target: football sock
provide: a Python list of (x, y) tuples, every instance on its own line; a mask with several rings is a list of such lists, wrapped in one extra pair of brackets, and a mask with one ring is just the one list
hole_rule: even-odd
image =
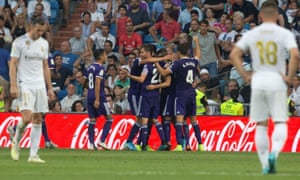
[(165, 120), (163, 124), (164, 126), (164, 131), (166, 142), (170, 142), (170, 121)]
[(147, 128), (148, 126), (147, 134), (147, 142), (146, 142), (148, 145), (148, 141), (152, 130), (152, 127), (153, 123), (151, 119), (148, 123), (148, 124)]
[(25, 129), (27, 125), (21, 120), (20, 120), (17, 125), (16, 128), (14, 142), (18, 144), (21, 139)]
[(274, 125), (274, 130), (272, 136), (272, 151), (275, 155), (276, 160), (277, 159), (279, 155), (279, 154), (283, 147), (285, 143), (287, 136), (287, 125), (284, 123), (279, 123)]
[(161, 144), (166, 144), (166, 141), (164, 133), (163, 128), (160, 122), (156, 122), (155, 124), (156, 128), (161, 140)]
[(50, 142), (50, 140), (48, 136), (47, 128), (45, 120), (43, 120), (42, 123), (42, 134), (46, 142)]
[(141, 126), (142, 125), (136, 122), (133, 126), (130, 131), (129, 138), (128, 136), (127, 142), (132, 142), (134, 138), (137, 134)]
[(179, 122), (176, 122), (175, 126), (176, 132), (176, 137), (177, 145), (182, 145), (182, 141), (183, 129), (183, 123)]
[(148, 129), (148, 126), (146, 125), (142, 125), (140, 134), (141, 138), (141, 140), (142, 146), (146, 146), (147, 144)]
[(106, 121), (103, 128), (102, 134), (100, 140), (102, 142), (104, 142), (111, 128), (112, 122), (111, 118), (110, 120), (106, 120)]
[(268, 168), (269, 168), (268, 158), (269, 154), (269, 143), (267, 131), (267, 127), (265, 126), (257, 125), (256, 129), (255, 138), (256, 147), (259, 159), (261, 163), (263, 169)]
[(195, 133), (195, 135), (199, 144), (202, 144), (201, 133), (200, 132), (200, 128), (197, 122), (193, 122), (195, 123), (192, 123), (193, 128)]
[(94, 121), (89, 121), (88, 128), (88, 135), (89, 143), (95, 144), (94, 143), (94, 135), (95, 137), (94, 133), (95, 135), (95, 130), (94, 130), (96, 122)]
[(41, 131), (42, 127), (41, 124), (32, 124), (32, 127), (30, 135), (31, 144), (30, 151), (30, 157), (35, 156), (37, 156), (37, 154), (39, 147), (41, 135)]
[(188, 124), (185, 122), (183, 124), (183, 130), (185, 142), (185, 145), (188, 145), (189, 143), (189, 139), (190, 137)]

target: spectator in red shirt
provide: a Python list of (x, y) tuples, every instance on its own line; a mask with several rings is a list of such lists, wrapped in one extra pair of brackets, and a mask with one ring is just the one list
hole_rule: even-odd
[(140, 48), (142, 45), (142, 39), (140, 35), (138, 33), (134, 32), (134, 29), (133, 22), (130, 20), (126, 22), (126, 29), (127, 33), (123, 33), (120, 37), (119, 42), (119, 54), (124, 54), (122, 55), (126, 56), (133, 51), (134, 48)]
[(120, 15), (120, 17), (118, 17), (116, 22), (117, 34), (117, 41), (118, 41), (122, 33), (126, 28), (126, 23), (129, 19), (130, 21), (130, 17), (126, 16), (127, 12), (127, 7), (125, 5), (121, 5), (118, 7), (118, 11)]
[[(160, 44), (165, 45), (176, 42), (178, 40), (178, 36), (180, 32), (180, 24), (173, 19), (171, 15), (172, 15), (172, 11), (170, 10), (164, 10), (163, 16), (163, 20), (159, 22), (154, 24), (149, 30), (150, 33), (155, 41)], [(157, 31), (160, 31), (160, 34), (161, 38), (159, 39), (157, 35)], [(164, 42), (162, 42), (162, 39), (164, 39)]]

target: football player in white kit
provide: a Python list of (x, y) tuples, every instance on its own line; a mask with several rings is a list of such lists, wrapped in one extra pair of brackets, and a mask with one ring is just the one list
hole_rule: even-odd
[[(11, 148), (11, 156), (13, 160), (19, 160), (19, 142), (28, 123), (32, 122), (32, 127), (30, 137), (31, 144), (30, 149), (30, 154), (28, 160), (28, 162), (44, 163), (45, 161), (39, 158), (38, 151), (40, 142), (41, 132), (42, 113), (48, 112), (47, 90), (49, 98), (54, 96), (54, 94), (51, 82), (50, 73), (48, 66), (48, 42), (41, 37), (44, 31), (44, 27), (46, 24), (44, 20), (40, 18), (36, 18), (32, 20), (29, 32), (15, 40), (12, 45), (10, 67), (10, 87), (11, 97), (18, 98), (20, 111), (22, 116), (22, 120), (18, 122), (14, 139)], [(46, 82), (47, 88), (46, 90), (45, 82)]]
[[(284, 144), (287, 137), (287, 124), (288, 116), (287, 93), (287, 83), (290, 83), (296, 72), (297, 68), (299, 53), (294, 35), (289, 30), (282, 28), (276, 24), (278, 17), (278, 13), (277, 6), (273, 0), (268, 0), (263, 3), (260, 13), (263, 23), (252, 30), (246, 33), (236, 45), (230, 55), (231, 60), (234, 65), (247, 83), (251, 80), (251, 97), (250, 120), (257, 123), (255, 136), (255, 140), (258, 156), (262, 166), (262, 170), (263, 174), (275, 173), (275, 163)], [(244, 70), (242, 64), (242, 55), (249, 50), (252, 57), (253, 74), (251, 75)], [(268, 126), (268, 119), (270, 115), (275, 124), (270, 144), (271, 144), (271, 149), (269, 153)], [(288, 73), (286, 76), (286, 65), (285, 52), (288, 51), (290, 55), (288, 69)]]

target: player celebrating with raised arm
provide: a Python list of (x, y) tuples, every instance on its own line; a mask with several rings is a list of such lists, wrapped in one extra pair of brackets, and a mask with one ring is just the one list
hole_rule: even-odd
[[(51, 82), (50, 73), (48, 66), (48, 42), (41, 37), (44, 32), (44, 27), (46, 24), (44, 20), (40, 18), (36, 18), (31, 21), (31, 26), (29, 32), (18, 38), (13, 42), (11, 54), (10, 70), (11, 88), (10, 86), (11, 96), (15, 98), (18, 97), (19, 106), (22, 117), (22, 120), (18, 122), (14, 139), (12, 142), (11, 151), (11, 156), (13, 160), (19, 160), (19, 142), (27, 125), (32, 121), (32, 127), (30, 137), (31, 142), (30, 151), (28, 162), (43, 163), (46, 162), (38, 157), (38, 151), (40, 142), (41, 132), (42, 113), (48, 112), (47, 90), (50, 98), (54, 96), (54, 94)], [(46, 81), (47, 89), (46, 91), (45, 82)]]
[(94, 143), (94, 130), (97, 118), (102, 115), (105, 115), (106, 119), (103, 129), (102, 134), (98, 143), (98, 146), (102, 147), (103, 149), (107, 150), (110, 148), (105, 144), (105, 140), (111, 128), (113, 120), (111, 116), (111, 113), (108, 102), (107, 103), (104, 88), (104, 83), (105, 69), (103, 65), (107, 57), (103, 49), (98, 49), (94, 51), (95, 63), (90, 65), (87, 70), (87, 75), (88, 85), (87, 109), (90, 120), (88, 128), (89, 145), (89, 149), (93, 149), (96, 150), (97, 148)]
[[(250, 120), (257, 123), (255, 136), (255, 140), (258, 156), (262, 166), (262, 170), (263, 174), (275, 173), (275, 163), (286, 140), (287, 136), (287, 125), (286, 123), (288, 118), (287, 101), (287, 87), (286, 82), (290, 83), (295, 74), (297, 67), (299, 54), (295, 38), (291, 32), (277, 25), (276, 22), (278, 18), (278, 11), (277, 6), (273, 1), (269, 0), (264, 2), (260, 12), (263, 23), (254, 29), (244, 35), (231, 52), (230, 57), (233, 64), (247, 83), (251, 80), (251, 99)], [(242, 54), (248, 51), (249, 50), (252, 57), (253, 71), (252, 76), (243, 69), (242, 60)], [(270, 153), (269, 151), (268, 128), (267, 130), (269, 114), (275, 124), (271, 140), (272, 148)], [(285, 55), (287, 49), (290, 55), (287, 77), (286, 75), (286, 70)]]
[(189, 58), (188, 55), (190, 46), (187, 44), (179, 44), (177, 49), (177, 53), (180, 60), (173, 61), (175, 62), (169, 67), (165, 69), (161, 67), (157, 62), (156, 64), (157, 68), (161, 74), (161, 75), (165, 76), (172, 73), (176, 74), (176, 82), (175, 89), (176, 93), (175, 98), (175, 105), (176, 125), (175, 123), (177, 145), (174, 151), (182, 151), (182, 145), (183, 125), (185, 117), (189, 117), (193, 125), (194, 131), (199, 144), (198, 149), (202, 151), (204, 150), (204, 146), (203, 146), (200, 134), (200, 129), (197, 123), (196, 116), (195, 91), (193, 87), (193, 84), (197, 69), (198, 63), (199, 63), (200, 53), (199, 41), (197, 36), (192, 37), (196, 45), (195, 50), (195, 58)]

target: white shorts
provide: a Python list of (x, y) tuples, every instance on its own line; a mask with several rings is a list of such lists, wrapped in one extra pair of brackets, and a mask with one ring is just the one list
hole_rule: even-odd
[(20, 111), (25, 110), (31, 110), (33, 113), (48, 112), (48, 101), (46, 89), (44, 86), (44, 88), (34, 89), (26, 87), (21, 85), (22, 86), (19, 86), (20, 95), (18, 99), (19, 107), (19, 109)]
[(269, 90), (253, 89), (252, 87), (251, 96), (250, 117), (250, 121), (259, 122), (266, 121), (270, 116), (274, 122), (286, 122), (288, 119), (288, 114), (287, 95), (287, 91), (285, 90)]

